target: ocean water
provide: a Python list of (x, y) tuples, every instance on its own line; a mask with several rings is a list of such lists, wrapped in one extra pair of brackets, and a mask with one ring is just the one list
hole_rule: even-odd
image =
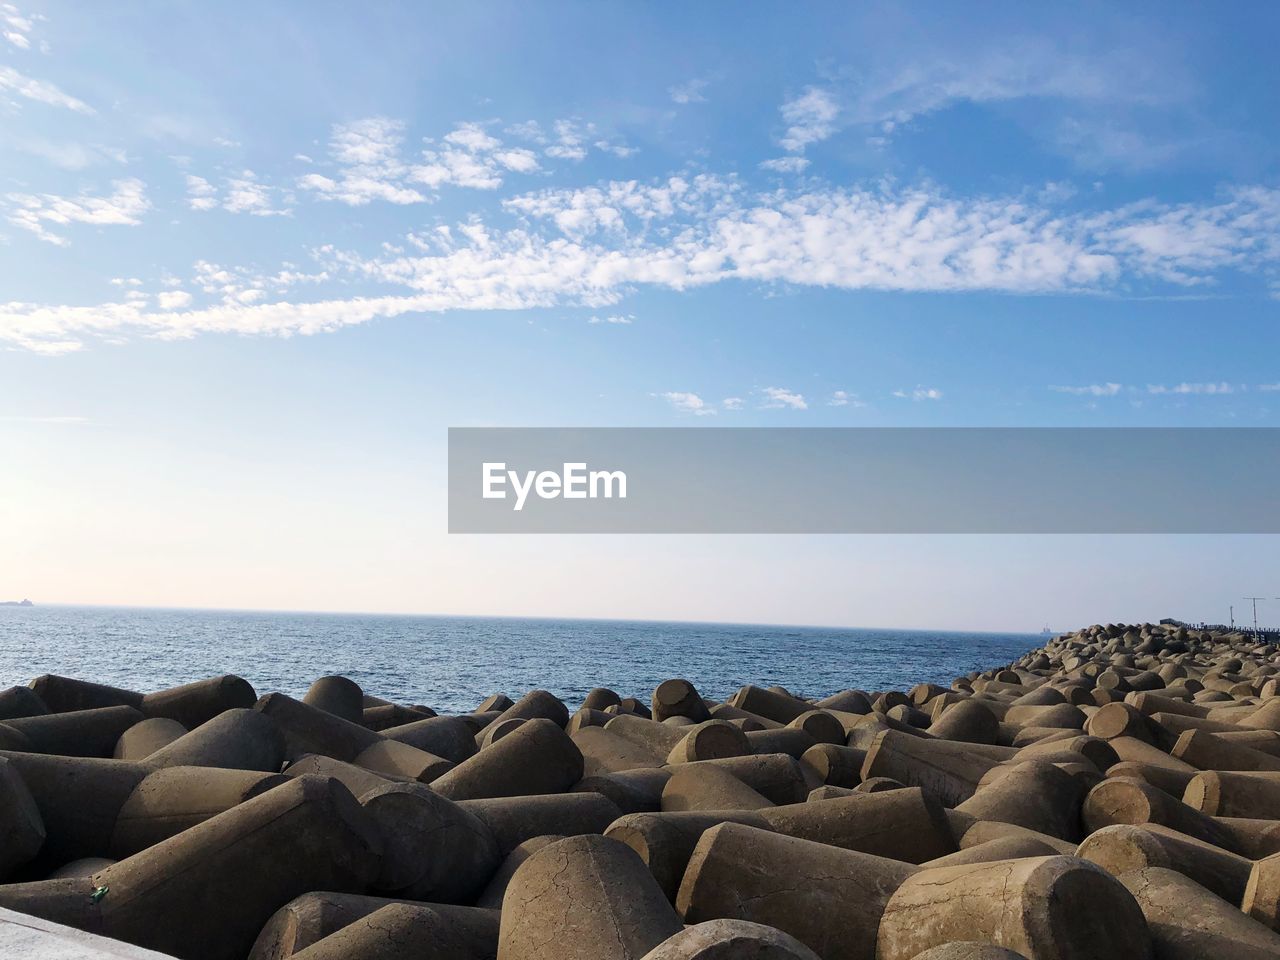
[(646, 700), (659, 681), (676, 676), (690, 678), (705, 696), (723, 700), (744, 684), (781, 685), (801, 696), (820, 697), (846, 688), (905, 689), (922, 680), (947, 684), (966, 671), (1003, 666), (1044, 641), (1040, 635), (632, 621), (526, 619), (248, 612), (98, 607), (0, 607), (0, 687), (23, 683), (43, 673), (56, 673), (146, 692), (229, 672), (248, 679), (260, 695), (274, 690), (300, 697), (315, 678), (332, 673), (349, 676), (370, 693), (395, 702), (426, 704), (441, 712), (467, 712), (495, 691), (515, 697), (532, 688), (549, 689), (575, 707), (592, 687), (603, 686)]

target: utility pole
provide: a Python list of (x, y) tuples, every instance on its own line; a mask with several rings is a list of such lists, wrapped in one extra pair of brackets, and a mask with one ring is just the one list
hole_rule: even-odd
[(1229, 608), (1230, 626), (1230, 630), (1234, 633), (1234, 609), (1233, 605), (1230, 605)]
[(1257, 607), (1257, 601), (1264, 601), (1268, 598), (1258, 597), (1246, 597), (1245, 600), (1252, 601), (1253, 617), (1253, 630), (1256, 638), (1258, 636)]

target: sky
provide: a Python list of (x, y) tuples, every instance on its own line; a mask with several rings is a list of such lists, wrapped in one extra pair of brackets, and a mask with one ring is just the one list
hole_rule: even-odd
[(1173, 616), (1220, 621), (1247, 596), (1280, 597), (1280, 554), (1274, 537), (448, 536), (444, 444), (448, 426), (1280, 426), (1280, 67), (1273, 56), (1280, 9), (1264, 4), (921, 4), (323, 3), (0, 3), (0, 599), (175, 606), (674, 619), (1015, 630)]

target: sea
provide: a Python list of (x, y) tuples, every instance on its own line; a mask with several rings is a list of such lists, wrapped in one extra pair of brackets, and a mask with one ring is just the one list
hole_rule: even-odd
[(278, 691), (300, 698), (315, 678), (337, 673), (355, 680), (368, 693), (399, 703), (425, 704), (442, 713), (471, 711), (489, 695), (501, 691), (516, 699), (529, 689), (548, 689), (575, 708), (591, 688), (601, 686), (648, 701), (654, 687), (664, 679), (684, 676), (707, 698), (725, 699), (744, 684), (780, 685), (800, 697), (821, 697), (848, 688), (871, 690), (904, 689), (924, 680), (944, 684), (967, 672), (1004, 666), (1045, 641), (1040, 634), (809, 627), (720, 623), (263, 612), (37, 605), (33, 607), (0, 607), (0, 689), (51, 673), (147, 692), (222, 674), (238, 674), (251, 682), (259, 694)]

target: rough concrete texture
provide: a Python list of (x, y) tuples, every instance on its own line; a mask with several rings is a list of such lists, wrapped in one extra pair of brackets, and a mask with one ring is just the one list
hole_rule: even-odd
[(1219, 956), (1233, 960), (1258, 960), (1280, 957), (1280, 935), (1253, 919), (1236, 907), (1180, 873), (1160, 867), (1151, 867), (1120, 876), (1121, 881), (1136, 899), (1146, 918), (1157, 956), (1162, 960), (1194, 960)]
[(681, 921), (641, 859), (627, 845), (603, 836), (584, 836), (555, 841), (535, 853), (517, 869), (504, 896), (497, 960), (635, 960), (682, 929)]
[(300, 960), (403, 960), (410, 957), (430, 958), (434, 960), (476, 960), (492, 956), (498, 933), (484, 911), (475, 911), (481, 916), (474, 920), (464, 920), (433, 905), (402, 902), (389, 903), (358, 919), (293, 955)]
[(670, 938), (645, 955), (644, 960), (819, 960), (818, 955), (793, 937), (775, 928), (747, 921), (730, 919), (717, 919), (691, 926)]
[(887, 903), (878, 933), (877, 960), (909, 960), (925, 950), (955, 941), (983, 941), (1009, 948), (1031, 960), (1107, 960), (1121, 957), (1142, 960), (1154, 956), (1147, 924), (1135, 899), (1115, 877), (1093, 864), (1076, 858), (1051, 856), (921, 870), (907, 879)]

